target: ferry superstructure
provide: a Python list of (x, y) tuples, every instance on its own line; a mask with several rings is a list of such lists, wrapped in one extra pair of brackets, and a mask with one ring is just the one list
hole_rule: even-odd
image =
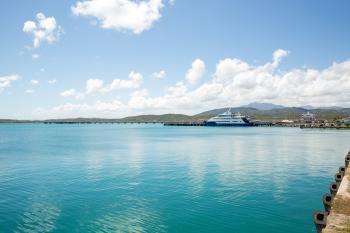
[(211, 126), (251, 126), (252, 124), (247, 118), (239, 113), (232, 113), (230, 109), (225, 112), (209, 119), (206, 123), (206, 125)]

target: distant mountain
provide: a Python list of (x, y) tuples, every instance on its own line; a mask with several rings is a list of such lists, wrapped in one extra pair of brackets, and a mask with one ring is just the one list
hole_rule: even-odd
[(161, 115), (146, 115), (132, 116), (119, 119), (117, 120), (120, 122), (163, 122), (182, 121), (189, 121), (193, 119), (193, 117), (191, 116), (186, 115), (182, 114), (165, 114)]
[[(192, 119), (193, 117), (187, 115), (181, 114), (165, 114), (161, 115), (145, 115), (131, 116), (123, 118), (114, 119), (102, 118), (76, 118), (56, 119), (52, 119), (41, 121), (43, 123), (105, 123), (136, 122), (161, 122), (182, 121), (188, 121)], [(1, 124), (1, 119), (0, 122)]]
[[(228, 110), (230, 108), (228, 107), (224, 108), (215, 109), (207, 111), (194, 115), (194, 117), (203, 117), (214, 116), (224, 112)], [(258, 109), (249, 107), (231, 107), (231, 112), (239, 112), (245, 114), (249, 114), (247, 115), (258, 113), (259, 111)]]
[[(240, 107), (245, 108), (254, 108), (259, 110), (262, 111), (278, 109), (290, 108), (289, 109), (292, 107), (287, 107), (282, 105), (278, 105), (270, 103), (266, 103), (254, 102)], [(294, 108), (309, 110), (337, 110), (342, 111), (340, 110), (345, 109), (347, 108), (336, 106), (318, 107), (310, 105), (306, 105), (304, 106), (296, 107)]]
[(300, 115), (308, 111), (307, 109), (296, 107), (283, 107), (285, 108), (272, 109), (268, 110), (260, 111), (260, 113), (272, 115), (291, 115), (295, 114), (296, 115)]
[(23, 120), (7, 119), (0, 119), (0, 123), (6, 123), (10, 124), (15, 123), (40, 123), (40, 121), (34, 120)]
[(255, 102), (251, 103), (247, 105), (241, 106), (243, 108), (254, 108), (262, 111), (267, 110), (278, 109), (285, 108), (285, 106), (273, 104), (271, 103), (264, 103)]
[(321, 107), (317, 107), (309, 105), (305, 105), (307, 106), (302, 106), (299, 108), (309, 109), (307, 110), (320, 109), (335, 110), (340, 110), (344, 108), (342, 107), (337, 106)]
[[(338, 119), (350, 116), (350, 108), (331, 107), (327, 108), (316, 108), (311, 106), (299, 107), (284, 107), (284, 106), (267, 103), (253, 103), (240, 107), (232, 107), (231, 112), (239, 112), (243, 114), (259, 120), (276, 121), (287, 119), (293, 120), (301, 118), (301, 114), (308, 112), (315, 114), (317, 119), (324, 119), (331, 120)], [(209, 110), (195, 115), (173, 114), (151, 115), (147, 115), (131, 116), (123, 118), (114, 119), (102, 118), (77, 118), (53, 119), (38, 121), (4, 119), (0, 119), (0, 123), (109, 123), (132, 122), (136, 122), (140, 123), (145, 122), (163, 122), (182, 121), (205, 120), (224, 112), (228, 110), (229, 106), (225, 108), (221, 108)]]
[[(239, 112), (245, 115), (248, 115), (257, 119), (262, 120), (275, 121), (279, 120), (288, 119), (292, 120), (299, 119), (303, 113), (309, 112), (315, 114), (316, 118), (323, 119), (331, 120), (346, 117), (350, 115), (350, 108), (333, 109), (317, 108), (312, 109), (308, 108), (309, 109), (298, 107), (284, 107), (276, 108), (265, 110), (260, 110), (255, 108), (249, 107), (240, 107), (236, 108), (231, 108), (231, 112)], [(193, 117), (204, 119), (220, 114), (228, 109), (228, 108), (223, 108), (215, 109), (207, 111), (194, 115)]]
[(300, 108), (308, 109), (309, 110), (316, 109), (316, 107), (310, 105), (306, 105), (304, 106), (300, 106)]

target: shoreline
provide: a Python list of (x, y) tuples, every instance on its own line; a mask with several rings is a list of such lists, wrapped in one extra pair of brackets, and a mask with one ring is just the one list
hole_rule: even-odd
[(198, 122), (196, 121), (190, 122), (186, 121), (172, 122), (168, 122), (148, 121), (144, 122), (138, 121), (97, 121), (51, 121), (44, 120), (46, 121), (18, 121), (0, 122), (0, 125), (19, 124), (45, 124), (43, 125), (50, 124), (63, 125), (82, 124), (86, 125), (93, 124), (161, 124), (165, 126), (172, 126), (195, 127), (226, 127), (230, 128), (235, 127), (270, 127), (289, 128), (312, 129), (328, 129), (345, 130), (349, 130), (350, 126), (327, 126), (321, 125), (299, 124), (290, 124), (282, 125), (274, 122), (270, 122), (256, 123), (252, 125), (242, 126), (209, 126), (203, 121)]

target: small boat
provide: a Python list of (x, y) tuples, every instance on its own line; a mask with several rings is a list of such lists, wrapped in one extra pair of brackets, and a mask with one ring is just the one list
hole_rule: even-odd
[(245, 116), (244, 116), (239, 113), (232, 113), (230, 108), (227, 111), (223, 113), (209, 119), (206, 123), (207, 126), (252, 126), (252, 122)]

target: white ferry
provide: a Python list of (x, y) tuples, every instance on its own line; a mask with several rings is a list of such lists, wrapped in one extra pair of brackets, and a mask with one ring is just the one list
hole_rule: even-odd
[(239, 113), (232, 113), (230, 109), (229, 110), (219, 115), (209, 119), (206, 123), (207, 126), (251, 126), (252, 124), (247, 117), (244, 116)]

